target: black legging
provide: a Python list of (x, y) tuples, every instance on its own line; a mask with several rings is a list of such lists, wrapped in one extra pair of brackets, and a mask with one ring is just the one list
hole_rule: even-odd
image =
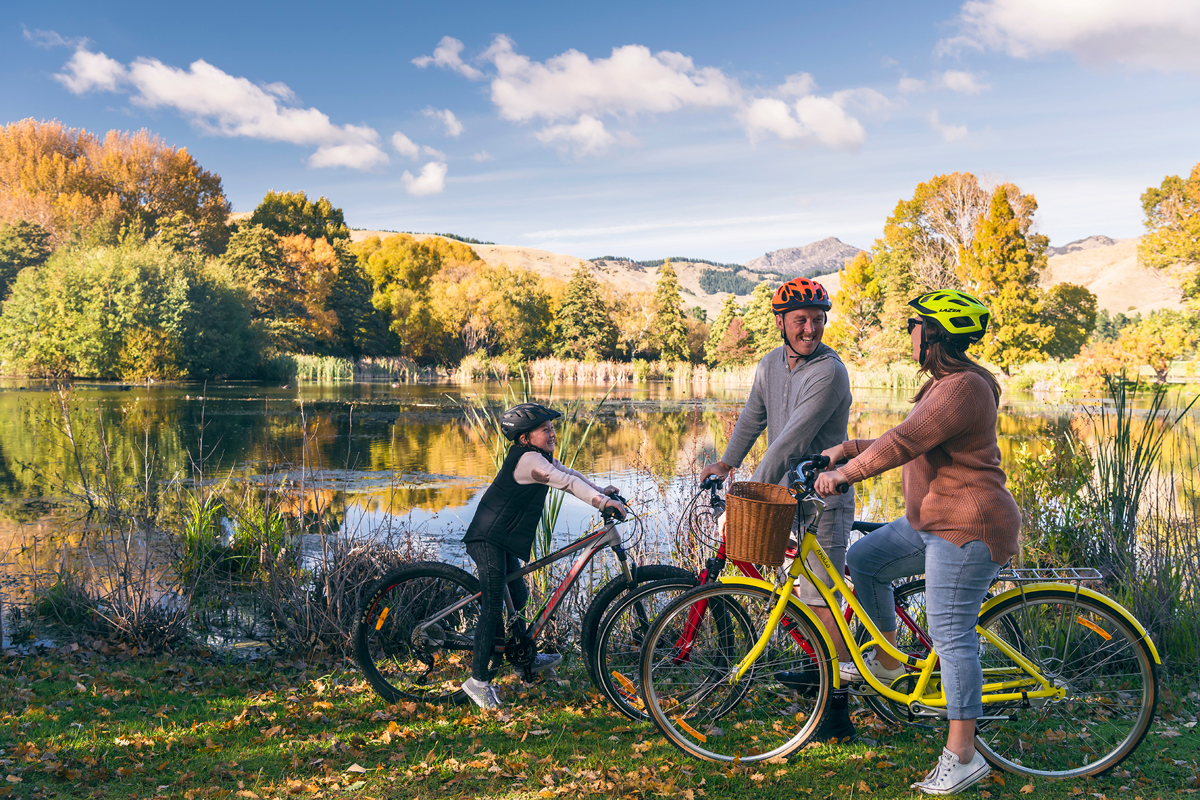
[[(466, 543), (466, 551), (476, 563), (481, 591), (482, 615), (476, 627), (472, 665), (472, 677), (479, 681), (489, 682), (492, 676), (490, 662), (496, 639), (504, 637), (504, 577), (522, 567), (521, 562), (516, 556), (500, 547), (486, 542), (477, 541)], [(517, 579), (508, 584), (515, 609), (519, 612), (525, 607), (530, 595), (523, 579)], [(518, 620), (519, 633), (524, 633), (524, 624)]]

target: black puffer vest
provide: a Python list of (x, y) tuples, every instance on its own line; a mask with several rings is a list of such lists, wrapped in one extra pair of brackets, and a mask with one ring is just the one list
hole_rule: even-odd
[(537, 527), (542, 515), (545, 498), (549, 489), (547, 485), (538, 483), (523, 485), (516, 483), (514, 472), (521, 457), (528, 452), (541, 452), (536, 448), (514, 444), (510, 448), (498, 474), (484, 494), (464, 537), (463, 542), (483, 541), (500, 547), (525, 561), (529, 560)]

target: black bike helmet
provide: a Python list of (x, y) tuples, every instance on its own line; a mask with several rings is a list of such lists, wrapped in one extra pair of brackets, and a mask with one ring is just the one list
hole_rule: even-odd
[(522, 403), (505, 411), (500, 418), (500, 424), (505, 437), (510, 441), (515, 441), (521, 434), (530, 432), (537, 428), (547, 421), (560, 417), (562, 413), (535, 403)]

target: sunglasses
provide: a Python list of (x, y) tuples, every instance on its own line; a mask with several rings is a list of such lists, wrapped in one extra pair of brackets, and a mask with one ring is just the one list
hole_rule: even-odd
[(911, 334), (915, 328), (923, 324), (923, 320), (919, 319), (909, 318), (907, 321), (907, 331), (911, 336)]

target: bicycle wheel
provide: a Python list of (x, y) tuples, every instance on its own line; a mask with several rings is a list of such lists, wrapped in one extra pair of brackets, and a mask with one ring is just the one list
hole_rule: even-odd
[[(1007, 708), (989, 703), (984, 705), (984, 715), (1004, 718), (979, 722), (975, 744), (989, 762), (1007, 771), (1049, 778), (1092, 776), (1108, 771), (1134, 751), (1149, 729), (1157, 699), (1157, 676), (1153, 657), (1138, 633), (1111, 601), (1078, 595), (1071, 589), (1045, 588), (1016, 594), (981, 615), (980, 625), (1035, 664), (1052, 685), (1067, 690), (1063, 700), (1031, 701), (1028, 709), (1018, 702)], [(980, 653), (985, 685), (1005, 679), (1020, 680), (1026, 674), (987, 639), (981, 639)]]
[(666, 579), (691, 579), (691, 585), (696, 585), (697, 581), (692, 572), (677, 566), (671, 565), (652, 564), (637, 567), (634, 571), (634, 580), (631, 585), (622, 574), (605, 583), (595, 595), (583, 618), (580, 640), (580, 646), (584, 663), (590, 680), (597, 689), (604, 691), (596, 664), (597, 638), (601, 624), (613, 604), (631, 589), (656, 581)]
[[(897, 611), (897, 649), (922, 659), (929, 653), (926, 613), (925, 580), (921, 578), (907, 581), (894, 587), (894, 601)], [(867, 705), (882, 719), (888, 722), (908, 722), (907, 708), (875, 694), (861, 696)], [(855, 640), (860, 646), (871, 637), (864, 625), (856, 624)], [(905, 687), (909, 690), (914, 687)]]
[(650, 719), (640, 695), (640, 659), (641, 649), (651, 625), (662, 609), (684, 592), (698, 585), (697, 577), (688, 572), (686, 579), (670, 578), (645, 584), (621, 596), (601, 623), (595, 639), (596, 649), (593, 659), (596, 664), (600, 690), (626, 716), (639, 722)]
[(481, 607), (477, 597), (466, 605), (424, 627), (422, 623), (451, 606), (479, 593), (477, 578), (460, 569), (443, 563), (422, 562), (396, 570), (377, 583), (363, 606), (354, 635), (354, 657), (370, 684), (385, 701), (392, 703), (404, 698), (433, 702), (464, 702), (466, 698), (460, 684), (470, 677), (475, 628), (480, 617)]
[[(651, 628), (643, 648), (641, 674), (643, 697), (653, 722), (670, 741), (684, 751), (705, 760), (755, 762), (788, 755), (803, 745), (814, 733), (828, 706), (831, 658), (824, 640), (798, 607), (790, 603), (768, 641), (767, 648), (738, 682), (729, 681), (741, 659), (753, 649), (777, 598), (770, 590), (754, 586), (716, 583), (704, 585), (683, 594), (663, 610)], [(698, 602), (706, 603), (705, 610), (685, 637), (693, 609)]]

